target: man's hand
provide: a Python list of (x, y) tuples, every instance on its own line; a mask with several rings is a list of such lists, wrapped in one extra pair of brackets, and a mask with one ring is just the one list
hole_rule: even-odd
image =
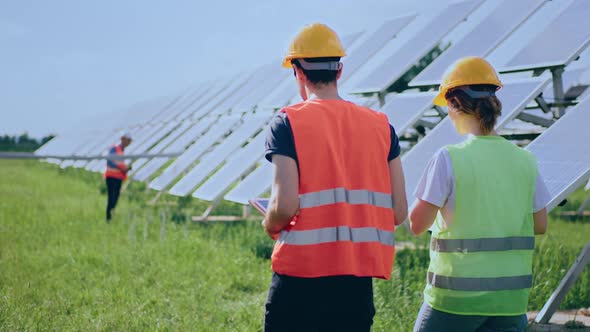
[(265, 218), (262, 222), (262, 225), (265, 231), (269, 237), (276, 241), (278, 238), (280, 234), (280, 230), (279, 232), (274, 232), (269, 229), (267, 220)]

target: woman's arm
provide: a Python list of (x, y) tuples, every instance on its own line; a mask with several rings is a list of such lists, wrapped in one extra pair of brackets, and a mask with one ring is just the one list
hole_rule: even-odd
[(419, 198), (417, 202), (414, 206), (410, 214), (410, 224), (412, 232), (416, 235), (423, 233), (431, 227), (436, 217), (439, 210), (439, 207), (420, 199)]
[(534, 233), (537, 235), (541, 235), (546, 233), (547, 227), (547, 212), (546, 208), (544, 208), (539, 211), (538, 211), (533, 214), (534, 226)]
[(407, 217), (408, 213), (408, 209), (405, 188), (405, 182), (403, 170), (401, 162), (400, 157), (397, 157), (389, 162), (389, 168), (391, 184), (391, 189), (393, 197), (394, 208), (395, 222), (396, 225), (399, 225), (404, 222)]

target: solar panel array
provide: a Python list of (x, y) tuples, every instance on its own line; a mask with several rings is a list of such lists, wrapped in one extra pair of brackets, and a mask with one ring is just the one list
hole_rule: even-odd
[[(256, 196), (268, 194), (272, 179), (272, 165), (264, 159), (265, 128), (273, 113), (299, 97), (290, 71), (281, 69), (279, 62), (270, 64), (230, 77), (199, 84), (170, 98), (158, 98), (138, 104), (115, 116), (119, 120), (115, 125), (93, 118), (58, 136), (35, 152), (40, 155), (91, 156), (102, 154), (125, 132), (130, 132), (134, 138), (126, 153), (181, 153), (175, 158), (162, 157), (129, 161), (133, 165), (132, 179), (147, 182), (149, 188), (174, 195), (194, 197), (213, 202), (223, 199), (244, 204)], [(425, 55), (449, 41), (451, 45), (409, 82), (410, 86), (432, 87), (438, 84), (446, 67), (457, 59), (469, 55), (489, 56), (549, 0), (504, 0), (496, 4), (486, 0), (466, 0), (421, 13), (413, 13), (392, 18), (372, 30), (350, 34), (342, 38), (348, 54), (343, 60), (344, 70), (341, 87), (348, 93), (362, 93), (365, 97), (349, 97), (365, 105), (372, 105), (378, 102), (373, 93), (383, 97), (391, 86), (419, 64)], [(552, 97), (552, 82), (549, 72), (537, 77), (544, 69), (565, 67), (564, 86), (567, 90), (587, 67), (569, 69), (590, 43), (590, 3), (586, 0), (571, 0), (563, 3), (561, 12), (546, 26), (523, 42), (526, 46), (507, 57), (506, 63), (494, 64), (504, 73), (523, 71), (518, 79), (512, 73), (501, 76), (506, 86), (498, 93), (504, 108), (495, 130), (502, 131), (527, 108), (536, 107), (540, 96)], [(575, 143), (590, 141), (586, 127), (589, 122), (590, 98), (585, 98), (526, 147), (538, 156), (540, 171), (547, 182), (552, 197), (551, 208), (590, 178), (590, 145)], [(416, 137), (416, 127), (426, 123), (433, 128), (402, 156), (409, 199), (431, 156), (442, 147), (462, 140), (445, 114), (445, 109), (433, 109), (432, 100), (437, 91), (407, 91), (388, 95), (380, 99), (382, 106), (377, 108), (387, 115), (399, 136)], [(83, 167), (89, 171), (103, 172), (105, 160), (84, 161), (63, 160), (49, 160), (63, 167)], [(468, 22), (471, 30), (457, 38), (452, 37)]]

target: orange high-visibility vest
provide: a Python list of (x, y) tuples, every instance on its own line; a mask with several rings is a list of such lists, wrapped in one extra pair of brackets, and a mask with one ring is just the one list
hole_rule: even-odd
[(292, 129), (299, 166), (299, 182), (300, 212), (295, 223), (280, 233), (272, 254), (272, 268), (276, 273), (299, 277), (315, 277), (344, 275), (365, 276), (390, 279), (394, 257), (394, 234), (395, 226), (388, 158), (391, 142), (390, 128), (386, 115), (342, 100), (310, 100), (284, 109)]
[[(127, 168), (126, 167), (125, 163), (119, 160), (107, 160), (107, 166), (106, 170), (104, 174), (104, 178), (114, 178), (123, 180), (127, 179), (127, 174), (122, 170)], [(123, 147), (120, 145), (116, 145), (110, 148), (110, 153), (111, 155), (114, 149), (115, 154), (119, 156), (123, 155)]]

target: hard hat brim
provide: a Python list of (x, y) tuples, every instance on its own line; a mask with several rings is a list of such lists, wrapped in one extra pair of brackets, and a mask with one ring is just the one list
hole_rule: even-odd
[(445, 97), (446, 91), (440, 91), (436, 96), (433, 101), (433, 104), (439, 106), (448, 106), (447, 103), (447, 101)]
[(282, 63), (282, 67), (285, 68), (292, 68), (292, 66), (291, 59), (289, 58), (285, 58)]

